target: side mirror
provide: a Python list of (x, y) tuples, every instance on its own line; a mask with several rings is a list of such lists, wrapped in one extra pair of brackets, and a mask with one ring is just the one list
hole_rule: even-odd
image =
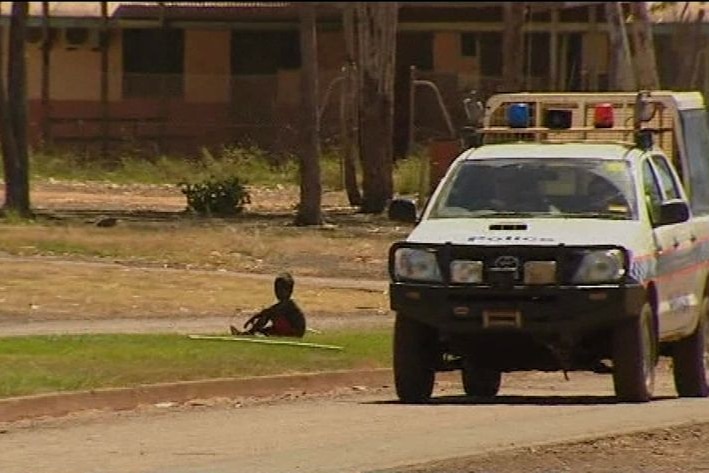
[(388, 217), (390, 220), (408, 223), (416, 223), (417, 217), (416, 206), (414, 202), (406, 199), (394, 199), (390, 204), (388, 210)]
[(658, 224), (661, 225), (668, 225), (680, 223), (687, 221), (691, 215), (687, 203), (679, 199), (673, 199), (663, 203), (660, 208), (660, 218)]

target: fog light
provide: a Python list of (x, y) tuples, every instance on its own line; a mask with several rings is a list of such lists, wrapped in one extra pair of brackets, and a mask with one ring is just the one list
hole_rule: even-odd
[(529, 261), (524, 264), (524, 283), (530, 285), (535, 285), (554, 284), (556, 281), (556, 262), (552, 261)]
[(456, 283), (478, 284), (482, 282), (483, 277), (483, 265), (482, 261), (476, 261), (456, 260), (451, 262), (450, 268), (451, 274), (451, 282)]

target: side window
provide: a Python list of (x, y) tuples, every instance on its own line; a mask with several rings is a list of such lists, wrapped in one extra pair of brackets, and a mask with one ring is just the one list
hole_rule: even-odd
[(659, 221), (660, 213), (660, 207), (662, 203), (662, 194), (649, 160), (644, 160), (642, 168), (644, 197), (647, 208), (653, 225), (654, 225)]
[(651, 157), (657, 171), (661, 186), (664, 192), (665, 199), (676, 199), (681, 198), (681, 194), (679, 190), (679, 184), (676, 180), (667, 161), (664, 157), (657, 155)]
[(690, 197), (693, 215), (709, 215), (709, 187), (706, 182), (706, 177), (709, 173), (709, 128), (707, 124), (707, 114), (703, 107), (699, 109), (685, 110), (680, 112), (681, 123), (684, 128), (684, 138), (686, 147), (688, 168), (683, 170), (683, 179), (690, 184)]

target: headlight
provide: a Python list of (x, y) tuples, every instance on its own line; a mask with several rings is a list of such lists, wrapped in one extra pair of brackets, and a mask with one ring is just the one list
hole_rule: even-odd
[(409, 248), (400, 248), (396, 250), (394, 257), (394, 271), (397, 278), (421, 281), (441, 282), (442, 280), (435, 253), (429, 250)]
[(619, 281), (625, 274), (625, 259), (621, 250), (614, 249), (612, 250), (601, 250), (589, 251), (585, 253), (577, 270), (573, 278), (573, 283), (592, 283), (615, 282)]
[(457, 260), (451, 262), (450, 268), (451, 274), (451, 282), (456, 283), (467, 283), (472, 284), (481, 283), (483, 279), (483, 265), (482, 261), (471, 261)]

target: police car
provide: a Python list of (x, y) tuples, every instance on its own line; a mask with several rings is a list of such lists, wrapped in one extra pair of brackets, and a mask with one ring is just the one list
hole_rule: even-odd
[(464, 389), (469, 396), (495, 396), (499, 390), (503, 373), (523, 370), (612, 372), (616, 397), (627, 402), (645, 402), (652, 399), (658, 356), (671, 356), (676, 390), (680, 397), (707, 397), (705, 345), (709, 328), (709, 139), (703, 99), (699, 93), (650, 92), (635, 94), (506, 94), (493, 97), (487, 102), (475, 145), (456, 158), (419, 215), (411, 201), (394, 200), (389, 214), (417, 224), (406, 240), (391, 245), (389, 259), (391, 308), (396, 314), (394, 341), (394, 370), (397, 395), (403, 403), (424, 403), (431, 398), (436, 371), (461, 370)]

